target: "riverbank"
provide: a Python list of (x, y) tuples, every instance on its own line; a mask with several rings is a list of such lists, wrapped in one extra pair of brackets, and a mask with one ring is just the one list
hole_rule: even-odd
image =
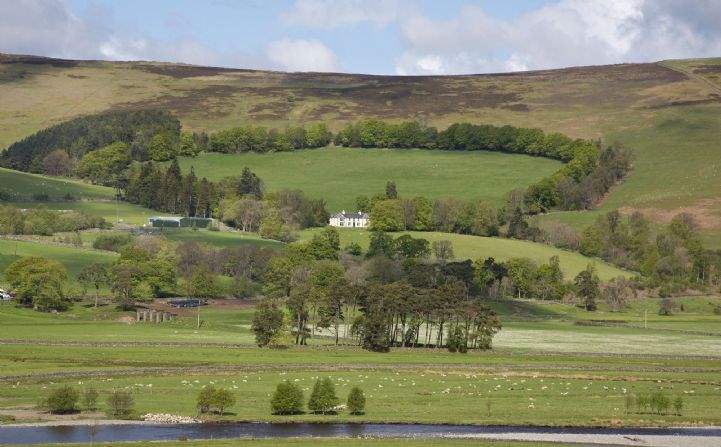
[(162, 424), (140, 421), (111, 421), (102, 424), (98, 423), (93, 425), (71, 424), (59, 425), (33, 424), (6, 426), (0, 431), (0, 445), (25, 444), (31, 445), (60, 443), (119, 442), (136, 442), (217, 439), (268, 439), (311, 438), (315, 439), (340, 438), (407, 439), (458, 439), (575, 443), (599, 445), (641, 445), (657, 447), (673, 447), (681, 445), (689, 447), (708, 447), (721, 445), (721, 427), (690, 428), (575, 428), (486, 426), (429, 424), (398, 424), (248, 423)]

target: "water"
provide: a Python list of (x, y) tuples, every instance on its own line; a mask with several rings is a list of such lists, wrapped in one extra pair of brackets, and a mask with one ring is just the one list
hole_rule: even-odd
[(578, 434), (623, 435), (632, 436), (649, 435), (717, 437), (721, 436), (721, 428), (681, 428), (677, 429), (645, 428), (612, 429), (598, 428), (553, 428), (531, 427), (477, 426), (461, 426), (422, 424), (331, 424), (309, 423), (221, 423), (217, 424), (206, 424), (140, 425), (136, 424), (118, 425), (74, 426), (0, 427), (0, 445), (23, 444), (105, 442), (195, 439), (270, 438), (305, 437), (360, 437), (364, 436), (385, 437), (423, 437), (458, 436), (478, 434), (530, 433), (557, 434), (561, 435)]

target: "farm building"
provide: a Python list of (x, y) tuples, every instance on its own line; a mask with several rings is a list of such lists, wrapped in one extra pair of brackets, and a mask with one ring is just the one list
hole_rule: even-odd
[(334, 227), (357, 228), (366, 228), (368, 225), (368, 214), (359, 211), (354, 213), (348, 213), (344, 210), (339, 213), (336, 213), (330, 216), (329, 225)]
[(201, 228), (207, 228), (212, 222), (212, 218), (186, 217), (164, 216), (155, 216), (148, 219), (150, 227), (159, 228), (188, 228), (192, 227)]

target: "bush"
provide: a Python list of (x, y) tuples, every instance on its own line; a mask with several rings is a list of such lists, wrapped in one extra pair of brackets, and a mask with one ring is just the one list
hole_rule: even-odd
[(121, 248), (131, 242), (132, 236), (129, 234), (117, 233), (115, 234), (103, 234), (99, 236), (93, 243), (93, 248), (101, 250), (120, 252)]
[(448, 339), (447, 345), (448, 351), (454, 353), (454, 352), (467, 353), (467, 341), (464, 334), (463, 330), (460, 326), (456, 326), (455, 330), (451, 333)]
[(308, 404), (308, 409), (315, 414), (328, 414), (335, 413), (335, 408), (338, 404), (339, 400), (336, 395), (334, 384), (330, 378), (327, 377), (322, 379), (317, 380), (312, 391)]
[(360, 415), (364, 414), (365, 410), (366, 399), (362, 390), (358, 387), (353, 387), (350, 392), (347, 401), (347, 407), (351, 415)]
[(271, 412), (275, 415), (290, 415), (302, 413), (303, 401), (303, 392), (297, 385), (287, 382), (279, 383), (271, 399)]
[(99, 392), (93, 388), (89, 388), (84, 391), (82, 398), (82, 405), (85, 409), (89, 411), (93, 411), (97, 409), (97, 404), (99, 396)]
[(129, 391), (118, 390), (114, 390), (108, 398), (107, 402), (108, 406), (108, 416), (116, 418), (129, 418), (133, 411), (134, 401), (132, 395)]
[(69, 386), (63, 386), (51, 392), (46, 401), (45, 404), (49, 411), (54, 414), (68, 414), (78, 412), (77, 405), (80, 395), (78, 391)]
[(230, 391), (223, 388), (216, 388), (211, 385), (204, 388), (199, 394), (197, 400), (197, 408), (202, 413), (207, 413), (214, 409), (217, 413), (222, 415), (226, 409), (235, 405), (235, 397)]

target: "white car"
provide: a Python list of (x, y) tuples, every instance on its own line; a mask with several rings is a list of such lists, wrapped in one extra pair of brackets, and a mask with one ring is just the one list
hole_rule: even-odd
[(12, 299), (13, 297), (10, 293), (4, 290), (0, 290), (0, 301), (8, 301)]

